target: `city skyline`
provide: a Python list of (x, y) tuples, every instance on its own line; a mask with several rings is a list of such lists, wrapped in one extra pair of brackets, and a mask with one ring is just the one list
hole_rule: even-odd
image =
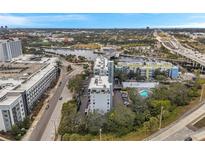
[(22, 14), (16, 13), (14, 14), (0, 14), (0, 25), (4, 26), (6, 25), (11, 28), (144, 28), (148, 26), (152, 28), (205, 28), (205, 14), (191, 13), (161, 13), (157, 14), (149, 13), (94, 13), (75, 13), (77, 14), (67, 13), (64, 14), (60, 13), (24, 13)]

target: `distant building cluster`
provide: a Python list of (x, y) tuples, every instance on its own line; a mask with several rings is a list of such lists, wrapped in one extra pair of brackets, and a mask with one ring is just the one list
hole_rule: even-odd
[(10, 40), (0, 40), (0, 61), (6, 62), (4, 61), (10, 61), (14, 58), (18, 57), (18, 56), (22, 55), (22, 48), (21, 41), (17, 39), (14, 39)]
[(136, 73), (137, 73), (141, 76), (147, 78), (145, 79), (150, 79), (154, 77), (156, 69), (167, 73), (167, 75), (173, 79), (176, 79), (179, 75), (179, 70), (177, 66), (175, 66), (171, 63), (163, 61), (140, 61), (138, 62), (118, 62), (117, 66), (116, 64), (115, 67), (115, 71), (117, 71), (127, 73), (131, 72)]
[(0, 131), (7, 131), (11, 129), (12, 125), (16, 124), (21, 121), (27, 116), (31, 113), (34, 107), (38, 102), (38, 100), (49, 86), (54, 79), (56, 79), (58, 72), (56, 61), (56, 58), (44, 58), (38, 57), (31, 55), (27, 55), (25, 56), (21, 56), (10, 63), (0, 63), (0, 121)]
[(8, 26), (0, 26), (0, 31), (7, 30), (8, 28)]
[(107, 58), (103, 57), (98, 57), (95, 62), (93, 70), (94, 74), (94, 75), (93, 79), (92, 77), (89, 86), (89, 103), (88, 110), (91, 112), (98, 111), (102, 113), (105, 113), (111, 110), (113, 102), (112, 98), (113, 88), (113, 79), (114, 65), (113, 61), (109, 61)]

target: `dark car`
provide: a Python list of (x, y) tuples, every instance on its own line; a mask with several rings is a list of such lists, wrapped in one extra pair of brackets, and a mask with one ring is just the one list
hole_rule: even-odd
[(47, 110), (49, 108), (49, 104), (48, 103), (45, 109)]
[(187, 137), (184, 141), (192, 141), (192, 138), (191, 137)]

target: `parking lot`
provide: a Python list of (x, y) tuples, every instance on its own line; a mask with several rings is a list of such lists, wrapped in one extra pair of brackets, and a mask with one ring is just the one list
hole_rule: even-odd
[(114, 90), (113, 105), (114, 106), (116, 106), (118, 103), (126, 105), (126, 106), (129, 105), (130, 101), (129, 102), (128, 94), (124, 93), (126, 92), (122, 92), (119, 90)]
[(80, 105), (79, 111), (81, 114), (85, 114), (85, 109), (87, 108), (88, 104), (88, 88), (90, 80), (90, 78), (88, 78), (88, 79), (84, 81), (83, 86), (83, 93), (80, 97), (81, 104)]

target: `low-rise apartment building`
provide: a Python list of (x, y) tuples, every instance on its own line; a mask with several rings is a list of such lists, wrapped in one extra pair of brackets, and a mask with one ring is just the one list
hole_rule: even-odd
[(179, 73), (177, 72), (179, 71), (177, 66), (175, 66), (171, 63), (163, 61), (142, 61), (144, 62), (141, 61), (137, 62), (118, 62), (117, 66), (116, 64), (115, 67), (115, 71), (118, 71), (126, 73), (132, 72), (137, 73), (141, 76), (146, 78), (147, 79), (153, 78), (156, 70), (159, 70), (164, 72), (167, 73), (168, 76), (174, 79), (178, 77)]

